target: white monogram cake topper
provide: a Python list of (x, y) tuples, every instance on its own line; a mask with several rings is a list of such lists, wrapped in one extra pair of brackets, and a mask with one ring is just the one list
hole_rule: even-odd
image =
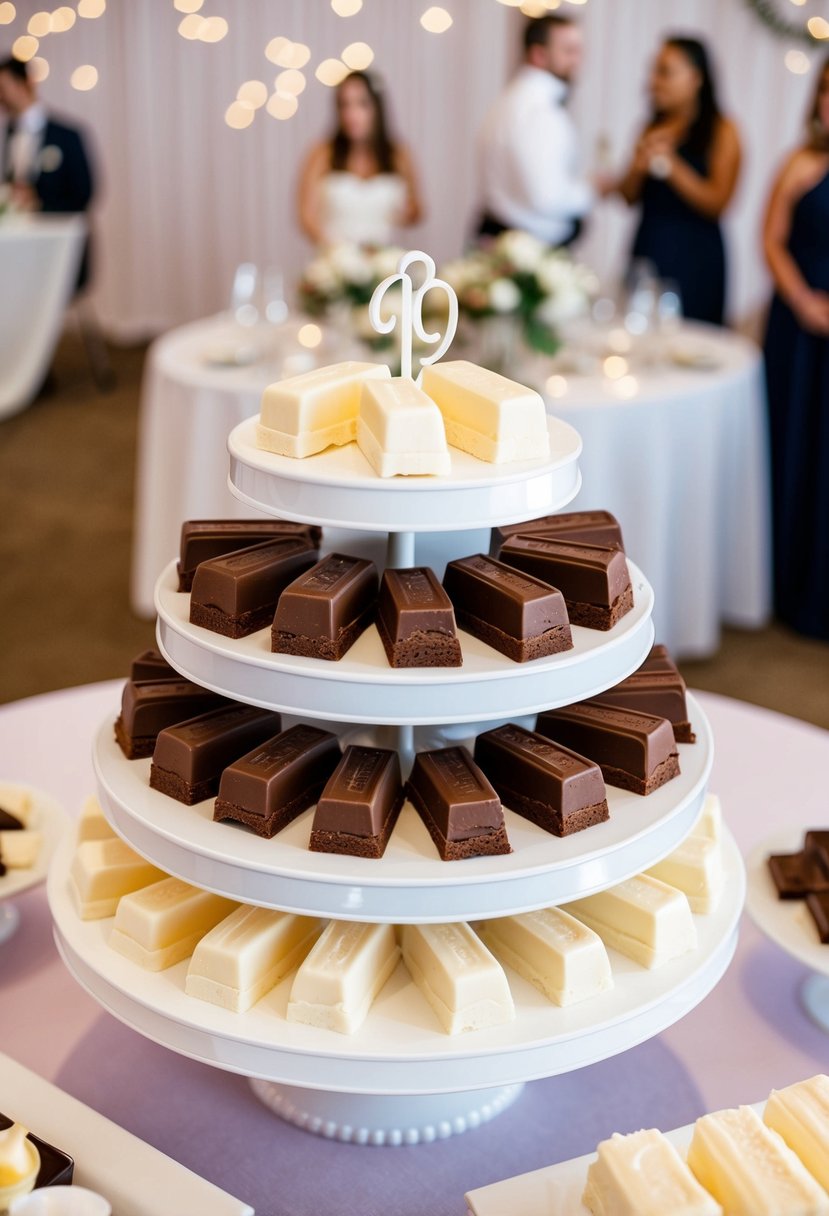
[[(435, 261), (424, 252), (414, 250), (403, 255), (398, 264), (398, 273), (387, 277), (375, 289), (369, 305), (369, 316), (372, 327), (380, 334), (391, 334), (399, 320), (400, 332), (401, 377), (412, 379), (412, 353), (415, 334), (423, 342), (430, 345), (441, 341), (436, 351), (420, 357), (421, 365), (434, 363), (444, 354), (451, 344), (456, 332), (458, 316), (457, 296), (449, 284), (436, 277)], [(448, 309), (446, 329), (442, 341), (440, 332), (427, 333), (423, 324), (423, 299), (426, 293), (435, 288), (443, 289), (447, 295)], [(400, 284), (402, 299), (400, 314), (383, 319), (380, 311), (383, 298), (391, 287)], [(426, 269), (425, 279), (416, 289), (408, 269), (416, 263), (422, 263)]]

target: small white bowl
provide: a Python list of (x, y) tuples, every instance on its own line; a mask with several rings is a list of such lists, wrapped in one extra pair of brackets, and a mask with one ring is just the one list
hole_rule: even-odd
[(111, 1216), (112, 1209), (110, 1203), (102, 1196), (86, 1188), (70, 1185), (40, 1188), (14, 1201), (9, 1209), (9, 1216)]

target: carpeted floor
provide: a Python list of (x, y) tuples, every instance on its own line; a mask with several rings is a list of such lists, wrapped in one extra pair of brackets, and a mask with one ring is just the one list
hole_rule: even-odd
[[(93, 386), (80, 343), (69, 336), (62, 342), (54, 368), (54, 385), (30, 409), (0, 424), (0, 617), (0, 702), (57, 688), (123, 675), (133, 654), (153, 643), (154, 626), (131, 615), (128, 597), (136, 426), (144, 348), (113, 351), (118, 383), (114, 392), (101, 396)], [(720, 652), (710, 662), (681, 664), (689, 684), (764, 705), (829, 728), (829, 646), (805, 640), (777, 626), (758, 632), (725, 631)]]

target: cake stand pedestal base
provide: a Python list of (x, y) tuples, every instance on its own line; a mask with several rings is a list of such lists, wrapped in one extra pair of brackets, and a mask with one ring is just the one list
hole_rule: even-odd
[(506, 1110), (520, 1095), (524, 1083), (506, 1085), (497, 1088), (432, 1095), (368, 1095), (331, 1092), (290, 1086), (252, 1078), (250, 1083), (256, 1096), (281, 1118), (311, 1133), (348, 1143), (376, 1146), (401, 1146), (432, 1142), (476, 1128)]
[(18, 927), (20, 919), (20, 915), (16, 907), (9, 903), (0, 905), (0, 946), (11, 938), (16, 931)]
[(816, 1025), (829, 1034), (829, 977), (817, 974), (811, 974), (803, 983), (800, 994), (802, 1003), (807, 1013)]

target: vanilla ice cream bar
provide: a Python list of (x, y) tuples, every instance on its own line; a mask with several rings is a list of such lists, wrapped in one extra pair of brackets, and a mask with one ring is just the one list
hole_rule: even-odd
[(706, 914), (713, 911), (719, 899), (723, 885), (723, 872), (721, 846), (718, 841), (702, 835), (690, 835), (669, 855), (646, 872), (652, 876), (684, 892), (694, 913)]
[(403, 959), (414, 981), (434, 1011), (446, 1032), (450, 1034), (504, 1024), (515, 1019), (514, 1005), (505, 973), (496, 959), (467, 923), (405, 925), (401, 932)]
[(78, 842), (108, 839), (116, 836), (105, 817), (98, 801), (94, 796), (90, 796), (85, 801), (82, 807), (78, 823), (77, 836)]
[(165, 877), (164, 872), (148, 862), (118, 837), (113, 836), (106, 839), (82, 841), (77, 847), (71, 866), (69, 880), (70, 891), (79, 917), (84, 920), (98, 919), (113, 916), (122, 897)]
[(600, 893), (568, 904), (565, 909), (600, 935), (606, 946), (611, 947), (646, 967), (654, 968), (695, 948), (697, 944), (697, 936), (687, 897), (680, 891), (649, 875), (639, 875)]
[(722, 1216), (723, 1208), (697, 1181), (674, 1147), (658, 1130), (650, 1129), (626, 1135), (615, 1134), (598, 1145), (598, 1159), (589, 1166), (583, 1202), (593, 1216)]
[(720, 841), (722, 834), (722, 814), (720, 798), (714, 794), (706, 794), (702, 809), (697, 820), (691, 830), (690, 836), (703, 836), (716, 841)]
[(0, 782), (0, 808), (12, 815), (25, 826), (29, 825), (33, 811), (33, 799), (28, 789), (10, 782)]
[(33, 829), (0, 830), (0, 859), (7, 868), (18, 869), (30, 868), (35, 865), (42, 845), (42, 833)]
[(699, 1181), (722, 1205), (728, 1216), (823, 1216), (829, 1212), (829, 1197), (779, 1135), (767, 1127), (750, 1106), (707, 1114), (697, 1120), (688, 1156), (688, 1164)]
[(246, 1011), (300, 964), (319, 935), (323, 924), (316, 919), (260, 907), (240, 906), (208, 932), (197, 945), (190, 962), (185, 984), (186, 993), (238, 1013)]
[(479, 926), (479, 934), (501, 963), (508, 965), (531, 983), (554, 1003), (563, 1006), (591, 997), (614, 986), (606, 948), (600, 937), (574, 917), (560, 908), (548, 908), (518, 915), (490, 920)]
[(357, 443), (378, 476), (446, 474), (450, 473), (450, 460), (442, 416), (437, 406), (413, 381), (406, 378), (395, 378), (388, 380), (365, 380), (362, 385), (357, 431)]
[(443, 416), (448, 443), (482, 460), (493, 463), (546, 458), (549, 454), (549, 436), (543, 400), (538, 393), (487, 369), (466, 361), (449, 361), (423, 366), (422, 389), (438, 406)]
[(347, 361), (310, 371), (278, 382), (267, 387), (263, 394), (256, 441), (260, 448), (290, 457), (303, 458), (323, 450), (330, 445), (343, 445), (355, 440), (362, 384), (368, 379), (389, 379), (391, 373), (386, 365), (367, 362)]
[(331, 921), (298, 970), (291, 989), (287, 1015), (289, 1021), (301, 1022), (347, 1034), (353, 1033), (363, 1022), (374, 1000), (395, 968), (400, 956), (393, 925), (337, 921)]
[(829, 1192), (829, 1076), (821, 1074), (778, 1091), (773, 1090), (765, 1107), (764, 1122), (782, 1137), (785, 1142), (822, 1186)]
[(192, 953), (197, 944), (215, 925), (232, 911), (235, 905), (229, 900), (191, 886), (176, 878), (169, 877), (123, 897), (118, 905), (109, 942), (112, 947), (147, 970), (159, 971), (178, 963)]

